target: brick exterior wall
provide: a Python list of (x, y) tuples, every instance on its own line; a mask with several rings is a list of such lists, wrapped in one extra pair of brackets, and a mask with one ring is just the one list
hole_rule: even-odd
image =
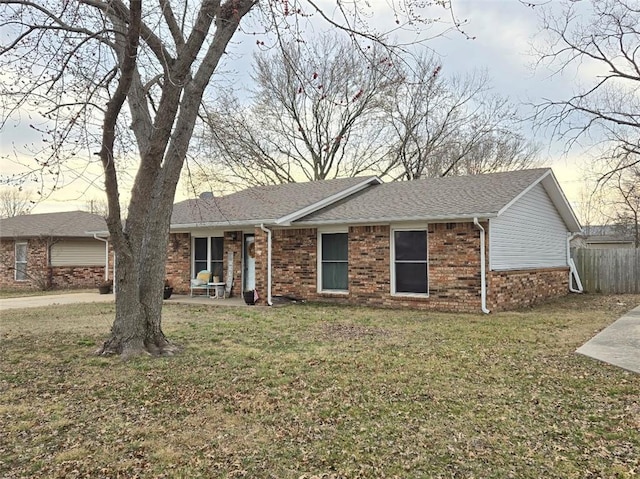
[[(168, 244), (166, 270), (165, 274), (176, 294), (190, 294), (190, 289), (191, 269), (192, 265), (191, 258), (191, 235), (188, 233), (171, 233)], [(224, 264), (223, 268), (225, 281), (226, 283), (227, 265), (227, 256), (228, 252), (233, 252), (234, 256), (233, 263), (233, 281), (231, 293), (232, 296), (240, 295), (242, 284), (242, 232), (229, 231), (224, 233)]]
[[(301, 229), (273, 230), (272, 237), (272, 294), (290, 296), (307, 299), (316, 299), (317, 239), (316, 229)], [(261, 297), (261, 301), (266, 300), (267, 282), (267, 268), (266, 247), (267, 235), (259, 229), (256, 233), (256, 288)]]
[(569, 293), (569, 268), (550, 268), (538, 270), (504, 271), (490, 271), (487, 278), (488, 294), (487, 305), (489, 309), (496, 312), (527, 307), (552, 298), (564, 296)]
[(172, 233), (170, 235), (167, 247), (167, 257), (165, 271), (165, 276), (169, 283), (174, 289), (174, 293), (181, 294), (188, 294), (191, 275), (191, 235), (188, 233)]
[[(349, 293), (317, 292), (317, 229), (273, 230), (272, 265), (272, 294), (289, 296), (312, 301), (432, 310), (467, 312), (481, 312), (480, 232), (471, 222), (432, 224), (428, 226), (429, 297), (391, 295), (391, 249), (390, 242), (391, 228), (387, 225), (349, 227), (348, 234), (349, 270)], [(522, 308), (550, 298), (568, 294), (568, 270), (564, 268), (502, 272), (490, 272), (487, 264), (487, 306), (494, 311)], [(256, 230), (256, 286), (263, 305), (266, 301), (267, 270), (266, 261), (266, 233)], [(485, 247), (488, 259), (488, 233)], [(488, 231), (488, 223), (482, 225)]]
[[(314, 228), (272, 229), (272, 295), (289, 296), (306, 300), (350, 304), (363, 304), (383, 307), (479, 313), (481, 308), (480, 283), (480, 232), (471, 222), (433, 224), (428, 225), (428, 297), (395, 296), (391, 294), (391, 229), (389, 225), (355, 226), (348, 229), (348, 244), (349, 266), (348, 271), (349, 293), (317, 292), (318, 231)], [(568, 268), (516, 271), (489, 271), (487, 266), (487, 307), (495, 312), (526, 307), (550, 298), (568, 294)], [(167, 257), (167, 276), (172, 283), (176, 293), (188, 294), (191, 271), (191, 235), (184, 233), (171, 235)], [(258, 304), (267, 304), (267, 234), (260, 229), (255, 228), (255, 243), (256, 288), (260, 297)], [(231, 250), (234, 254), (234, 275), (232, 296), (240, 296), (242, 289), (242, 249), (243, 241), (241, 232), (225, 232), (225, 276), (227, 270), (226, 255)], [(488, 223), (482, 225), (488, 232)], [(486, 251), (488, 259), (488, 233)]]
[(231, 297), (237, 296), (241, 296), (242, 292), (242, 273), (243, 259), (242, 255), (243, 239), (242, 231), (236, 231), (234, 232), (224, 232), (224, 249), (225, 253), (224, 258), (224, 280), (227, 281), (228, 255), (229, 251), (233, 253), (233, 281), (231, 291)]
[(65, 289), (82, 288), (92, 288), (97, 287), (98, 283), (103, 281), (105, 270), (104, 266), (96, 266), (78, 267), (63, 266), (59, 267), (50, 267), (53, 288)]
[[(419, 309), (464, 311), (477, 311), (480, 307), (479, 233), (471, 223), (431, 224), (428, 231), (429, 281), (429, 298), (391, 295), (390, 246), (391, 227), (384, 225), (350, 227), (348, 238), (349, 270), (349, 293), (317, 292), (317, 230), (313, 228), (304, 229), (274, 230), (272, 238), (272, 295), (291, 296), (306, 300), (393, 307), (405, 307)], [(256, 234), (256, 288), (260, 294), (262, 304), (266, 301), (267, 279), (266, 254), (266, 234), (258, 230)]]
[[(48, 269), (48, 257), (47, 253), (48, 249), (46, 241), (35, 239), (14, 240), (4, 239), (0, 241), (0, 286), (4, 288), (47, 289), (51, 283), (50, 276)], [(28, 279), (23, 281), (15, 281), (15, 243), (27, 243), (27, 273)]]
[[(15, 264), (15, 240), (4, 239), (0, 241), (0, 287), (12, 289), (16, 288), (37, 289), (43, 290), (53, 288), (67, 289), (94, 288), (104, 277), (104, 266), (67, 266), (53, 267), (49, 266), (49, 257), (50, 243), (47, 239), (31, 238), (24, 240), (16, 240), (20, 243), (27, 242), (27, 271), (28, 279), (24, 281), (16, 281), (14, 268)], [(112, 269), (112, 254), (109, 260)]]
[[(387, 225), (349, 227), (348, 231), (349, 293), (317, 293), (318, 231), (314, 228), (288, 229), (274, 229), (272, 239), (272, 294), (288, 296), (314, 301), (434, 310), (480, 312), (480, 234), (471, 222), (432, 224), (428, 226), (429, 297), (391, 296), (391, 253), (390, 242), (391, 228)], [(30, 277), (26, 282), (14, 280), (15, 240), (0, 240), (0, 288), (92, 288), (104, 278), (104, 267), (50, 267), (47, 239), (27, 239), (27, 272)], [(487, 307), (495, 312), (531, 306), (547, 299), (568, 294), (569, 268), (549, 268), (538, 270), (506, 271), (487, 271)], [(166, 275), (176, 293), (188, 294), (191, 275), (191, 235), (187, 233), (171, 233), (167, 250)], [(242, 290), (243, 236), (240, 231), (226, 231), (225, 238), (224, 274), (226, 280), (228, 251), (234, 252), (232, 296), (239, 296)], [(267, 293), (267, 234), (257, 227), (255, 233), (256, 269), (256, 288), (260, 296), (259, 303), (265, 304)], [(110, 271), (113, 272), (113, 254), (109, 254)]]
[[(349, 265), (348, 269), (349, 293), (349, 302), (367, 304), (383, 304), (390, 299), (390, 227), (386, 226), (364, 226), (350, 227), (348, 234), (348, 253)], [(331, 297), (331, 294), (323, 293), (320, 296)]]

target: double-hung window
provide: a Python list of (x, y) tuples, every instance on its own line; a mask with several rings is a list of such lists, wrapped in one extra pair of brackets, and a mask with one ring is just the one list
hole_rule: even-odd
[(348, 291), (348, 233), (320, 233), (321, 253), (321, 278), (320, 291)]
[(393, 234), (394, 246), (393, 257), (395, 293), (406, 294), (428, 294), (428, 288), (427, 237), (427, 230), (395, 230)]
[(27, 274), (27, 243), (15, 243), (15, 280), (24, 281), (28, 279)]
[(223, 282), (224, 260), (224, 248), (223, 237), (196, 237), (194, 240), (194, 275), (200, 271), (207, 270), (211, 272), (213, 276), (218, 276)]

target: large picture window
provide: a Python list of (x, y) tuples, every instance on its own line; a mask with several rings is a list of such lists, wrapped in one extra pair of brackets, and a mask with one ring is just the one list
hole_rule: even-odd
[(19, 281), (24, 281), (28, 279), (27, 274), (27, 243), (15, 243), (15, 279)]
[(224, 248), (223, 237), (196, 237), (194, 240), (194, 275), (200, 271), (207, 270), (211, 272), (213, 276), (218, 276), (220, 281), (224, 281), (223, 277), (224, 267)]
[(427, 245), (427, 232), (423, 230), (394, 231), (394, 256), (395, 288), (395, 293), (418, 294), (426, 294), (428, 290)]
[(320, 235), (321, 241), (321, 290), (326, 291), (348, 291), (348, 233), (326, 233)]

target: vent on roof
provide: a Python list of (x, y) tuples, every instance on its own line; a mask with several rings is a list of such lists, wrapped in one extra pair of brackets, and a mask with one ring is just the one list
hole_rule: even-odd
[(207, 191), (205, 192), (200, 193), (199, 198), (202, 199), (207, 199), (207, 200), (215, 198), (213, 192), (209, 191)]

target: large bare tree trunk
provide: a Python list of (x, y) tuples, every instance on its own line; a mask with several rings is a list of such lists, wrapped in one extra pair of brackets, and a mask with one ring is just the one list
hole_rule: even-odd
[(161, 328), (161, 316), (164, 275), (164, 254), (159, 256), (158, 251), (166, 252), (168, 237), (166, 229), (155, 223), (145, 230), (140, 238), (145, 245), (143, 253), (136, 260), (129, 254), (116, 254), (116, 315), (110, 337), (97, 353), (104, 355), (118, 354), (125, 358), (142, 354), (161, 355), (171, 355), (179, 349), (167, 340)]
[[(120, 45), (118, 54), (130, 109), (135, 112), (132, 126), (141, 154), (140, 167), (134, 183), (126, 227), (122, 225), (118, 203), (118, 191), (114, 163), (110, 155), (113, 138), (103, 138), (103, 149), (101, 156), (105, 170), (105, 184), (110, 208), (107, 220), (116, 256), (116, 316), (110, 336), (96, 353), (102, 355), (118, 354), (125, 358), (142, 354), (167, 355), (175, 353), (179, 348), (169, 342), (162, 331), (161, 326), (166, 255), (173, 199), (205, 89), (240, 21), (255, 4), (252, 0), (229, 0), (221, 5), (215, 0), (204, 0), (191, 36), (185, 41), (177, 39), (182, 46), (175, 60), (166, 64), (166, 77), (172, 79), (164, 84), (154, 121), (151, 114), (140, 114), (141, 108), (149, 108), (145, 101), (145, 86), (139, 81), (140, 75), (134, 64), (131, 70), (127, 70), (128, 45)], [(121, 16), (111, 15), (114, 25), (122, 31), (129, 29)], [(207, 47), (201, 52), (215, 19), (215, 31)], [(200, 52), (203, 59), (193, 75), (191, 69)], [(113, 126), (105, 121), (104, 132), (113, 131)]]
[[(253, 9), (266, 23), (261, 35), (289, 33), (298, 41), (297, 18), (316, 13), (334, 27), (376, 42), (384, 43), (383, 35), (352, 30), (352, 21), (364, 12), (355, 2), (338, 2), (340, 14), (328, 16), (312, 1), (258, 2), (254, 0), (204, 0), (144, 2), (140, 0), (79, 0), (73, 3), (54, 0), (0, 0), (0, 24), (6, 34), (0, 42), (0, 57), (6, 82), (0, 82), (3, 104), (11, 115), (23, 115), (26, 107), (38, 112), (51, 139), (34, 157), (34, 170), (54, 177), (52, 190), (57, 188), (65, 170), (64, 160), (83, 157), (97, 148), (94, 129), (101, 118), (102, 128), (99, 157), (102, 164), (108, 205), (107, 225), (116, 257), (116, 317), (109, 337), (97, 353), (105, 355), (172, 354), (177, 348), (168, 341), (161, 328), (166, 253), (173, 200), (205, 91), (242, 19)], [(131, 171), (126, 159), (132, 150), (127, 133), (130, 129), (135, 138), (137, 170), (126, 215), (120, 209), (119, 173)], [(412, 14), (401, 14), (408, 23), (418, 18)], [(398, 28), (398, 15), (394, 15), (393, 29)]]

